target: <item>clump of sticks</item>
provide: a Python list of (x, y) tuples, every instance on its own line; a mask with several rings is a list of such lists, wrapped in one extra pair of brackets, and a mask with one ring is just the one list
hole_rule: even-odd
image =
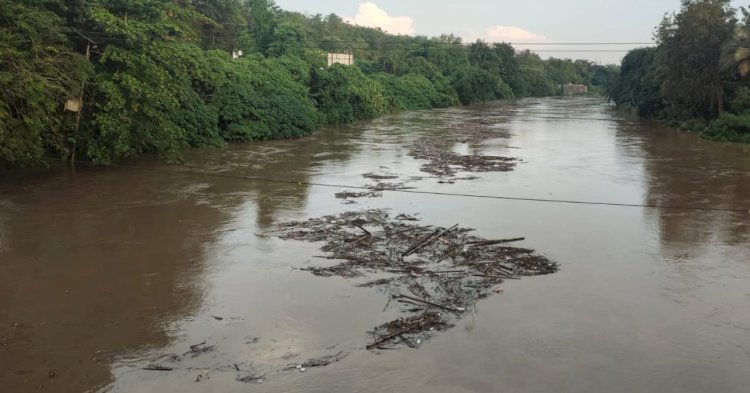
[(392, 218), (387, 210), (372, 209), (358, 212), (350, 212), (302, 221), (281, 224), (276, 234), (283, 239), (325, 243), (321, 249), (327, 254), (318, 257), (321, 263), (301, 269), (322, 277), (338, 276), (358, 280), (355, 286), (380, 288), (388, 297), (386, 308), (393, 307), (408, 315), (375, 328), (372, 333), (374, 337), (368, 349), (381, 348), (387, 345), (417, 346), (432, 335), (449, 327), (475, 305), (477, 301), (498, 292), (498, 286), (506, 280), (555, 273), (558, 269), (558, 264), (530, 249), (515, 247), (509, 245), (526, 239), (519, 237), (500, 239), (487, 239), (474, 235), (472, 228), (463, 228), (458, 224), (447, 227), (437, 227), (420, 224), (415, 217), (402, 214)]

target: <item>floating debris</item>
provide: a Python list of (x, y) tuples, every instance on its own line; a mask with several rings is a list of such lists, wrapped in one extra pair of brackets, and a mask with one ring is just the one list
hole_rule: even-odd
[(333, 363), (339, 362), (343, 359), (349, 355), (343, 351), (338, 352), (338, 353), (317, 358), (310, 359), (300, 364), (293, 365), (295, 366), (293, 367), (303, 372), (308, 368), (325, 367)]
[(248, 384), (258, 384), (263, 383), (266, 374), (259, 374), (254, 372), (250, 372), (244, 371), (246, 372), (242, 372), (237, 376), (236, 381)]
[(143, 370), (148, 371), (171, 371), (174, 369), (172, 368), (163, 366), (155, 365), (150, 365), (145, 367), (144, 366)]
[(314, 368), (325, 367), (331, 364), (336, 363), (347, 357), (348, 353), (341, 351), (335, 354), (323, 356), (324, 357), (310, 359), (302, 363), (296, 364), (291, 364), (287, 366), (286, 370), (299, 370), (300, 372), (304, 372), (310, 368)]
[(373, 198), (382, 197), (382, 192), (371, 191), (363, 192), (343, 191), (345, 192), (340, 192), (335, 194), (336, 199), (344, 199), (344, 200), (360, 198)]
[(396, 306), (400, 311), (411, 315), (390, 322), (374, 329), (375, 341), (367, 348), (377, 348), (384, 344), (400, 344), (415, 347), (436, 332), (448, 328), (479, 300), (498, 293), (497, 289), (504, 280), (555, 273), (558, 269), (558, 264), (528, 249), (512, 247), (507, 244), (524, 240), (520, 237), (494, 240), (482, 238), (471, 234), (474, 230), (457, 225), (447, 228), (420, 225), (415, 217), (401, 214), (393, 218), (386, 210), (373, 209), (364, 211), (345, 213), (302, 221), (281, 224), (275, 233), (283, 239), (325, 243), (321, 250), (329, 254), (321, 258), (337, 262), (332, 265), (307, 267), (303, 269), (315, 275), (326, 277), (338, 276), (353, 279), (379, 274), (377, 279), (356, 283), (357, 287), (379, 287), (388, 297), (386, 308)]
[(399, 177), (398, 175), (386, 174), (380, 175), (382, 174), (366, 173), (361, 176), (365, 178), (379, 181), (386, 180), (398, 179)]
[(392, 180), (399, 179), (399, 176), (391, 174), (383, 174), (368, 173), (361, 175), (365, 178), (375, 180), (376, 184), (371, 184), (364, 187), (370, 190), (358, 192), (352, 191), (345, 191), (336, 193), (335, 198), (344, 200), (344, 204), (354, 204), (354, 199), (367, 198), (378, 198), (383, 196), (382, 191), (389, 191), (415, 189), (412, 187), (406, 187), (405, 184), (410, 181), (416, 181), (411, 179), (405, 182), (387, 182), (383, 180)]
[(189, 355), (193, 357), (197, 357), (215, 350), (215, 346), (206, 346), (206, 342), (201, 342), (201, 343), (190, 346), (190, 350), (184, 353), (182, 356), (186, 356)]
[(387, 191), (406, 190), (415, 189), (415, 187), (409, 187), (405, 186), (406, 182), (378, 182), (377, 184), (365, 186), (367, 188), (377, 192), (382, 191)]
[(445, 144), (445, 142), (431, 139), (423, 139), (412, 145), (409, 155), (417, 159), (428, 160), (429, 162), (422, 165), (421, 171), (440, 177), (450, 177), (455, 176), (457, 172), (503, 172), (510, 171), (514, 169), (518, 160), (515, 158), (499, 156), (485, 155), (464, 155), (452, 152)]
[(509, 138), (511, 135), (507, 133), (499, 133), (490, 129), (486, 124), (478, 123), (463, 123), (451, 126), (453, 133), (461, 137), (461, 142), (466, 143), (479, 143), (487, 140), (501, 138)]
[(377, 327), (372, 333), (377, 338), (375, 342), (367, 346), (367, 350), (377, 348), (386, 343), (393, 340), (398, 339), (404, 344), (413, 348), (417, 347), (422, 342), (422, 338), (409, 339), (409, 336), (418, 333), (428, 333), (445, 329), (450, 327), (445, 316), (437, 312), (424, 312), (423, 314), (407, 318), (400, 318)]
[(454, 184), (458, 181), (468, 181), (480, 179), (480, 177), (476, 176), (466, 176), (464, 177), (440, 178), (442, 179), (437, 182), (440, 184)]
[(249, 336), (245, 337), (245, 344), (257, 344), (260, 340), (260, 338), (258, 337), (254, 337)]

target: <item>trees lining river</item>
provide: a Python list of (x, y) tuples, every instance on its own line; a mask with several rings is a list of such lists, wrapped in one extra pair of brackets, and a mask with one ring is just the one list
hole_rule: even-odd
[[(388, 112), (442, 107), (503, 98), (555, 95), (563, 83), (582, 83), (595, 87), (605, 85), (617, 70), (582, 60), (542, 59), (529, 51), (517, 52), (509, 44), (491, 44), (479, 41), (467, 46), (456, 36), (425, 37), (393, 36), (377, 29), (352, 26), (336, 15), (306, 15), (282, 10), (269, 0), (40, 0), (26, 1), (0, 0), (0, 18), (5, 22), (0, 31), (0, 167), (59, 165), (60, 159), (108, 163), (146, 153), (156, 153), (178, 162), (185, 147), (215, 146), (234, 141), (277, 139), (304, 136), (327, 123), (344, 123), (373, 118)], [(357, 67), (326, 66), (326, 52), (354, 52)], [(66, 101), (82, 99), (82, 112), (65, 112)], [(242, 52), (242, 56), (234, 61), (232, 54)]]

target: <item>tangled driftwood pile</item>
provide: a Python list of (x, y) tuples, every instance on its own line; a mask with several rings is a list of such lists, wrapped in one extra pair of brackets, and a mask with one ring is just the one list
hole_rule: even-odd
[(505, 172), (513, 170), (517, 162), (517, 159), (509, 157), (486, 155), (464, 155), (452, 152), (449, 148), (443, 141), (433, 140), (420, 140), (412, 146), (409, 155), (417, 159), (429, 160), (428, 162), (422, 165), (421, 170), (439, 177), (445, 177), (454, 176), (458, 171), (467, 172)]
[(480, 123), (463, 123), (461, 124), (455, 124), (451, 127), (453, 134), (458, 136), (460, 141), (464, 143), (480, 143), (490, 139), (505, 138), (509, 138), (511, 134), (505, 133), (501, 133), (491, 130), (487, 125)]
[(497, 132), (480, 123), (465, 123), (452, 126), (452, 137), (441, 139), (420, 139), (412, 145), (409, 155), (417, 159), (429, 160), (421, 167), (422, 171), (442, 178), (453, 176), (458, 172), (484, 172), (507, 171), (513, 170), (517, 162), (515, 158), (487, 155), (464, 155), (455, 153), (450, 150), (452, 144), (457, 142), (477, 144), (490, 139), (503, 138), (508, 138), (510, 134)]
[(373, 341), (368, 348), (402, 344), (414, 347), (436, 332), (451, 326), (453, 321), (460, 318), (480, 300), (499, 290), (499, 285), (505, 280), (557, 272), (557, 264), (529, 249), (510, 247), (509, 243), (525, 240), (521, 238), (490, 240), (471, 234), (474, 230), (457, 225), (447, 228), (419, 225), (412, 216), (400, 215), (393, 218), (385, 210), (368, 210), (281, 224), (277, 235), (283, 239), (325, 243), (322, 250), (328, 254), (319, 258), (332, 262), (303, 269), (322, 277), (338, 276), (362, 280), (355, 285), (362, 287), (378, 287), (388, 294), (387, 307), (398, 307), (406, 316), (373, 329)]

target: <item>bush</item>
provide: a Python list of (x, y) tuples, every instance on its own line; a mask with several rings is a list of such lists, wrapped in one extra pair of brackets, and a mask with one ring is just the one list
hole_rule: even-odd
[(458, 71), (453, 78), (453, 84), (458, 94), (458, 98), (462, 104), (467, 105), (473, 102), (494, 100), (499, 98), (504, 99), (514, 98), (512, 89), (503, 81), (498, 77), (482, 69), (475, 66), (467, 66)]
[(438, 93), (433, 85), (428, 79), (423, 76), (415, 74), (409, 74), (399, 77), (388, 74), (379, 74), (374, 77), (384, 88), (390, 105), (389, 106), (397, 110), (422, 110), (446, 106), (443, 97)]
[(730, 104), (732, 111), (737, 112), (743, 112), (750, 109), (750, 88), (744, 86), (739, 88), (734, 92), (734, 97), (731, 101)]
[(223, 139), (229, 141), (242, 141), (292, 138), (307, 135), (321, 124), (321, 119), (308, 95), (308, 89), (297, 80), (302, 74), (293, 75), (287, 68), (292, 62), (261, 59), (240, 59), (226, 62), (225, 67), (227, 78), (224, 85), (218, 87), (216, 96), (212, 102), (219, 114), (219, 125)]
[[(167, 49), (163, 43), (154, 43), (136, 51), (113, 45), (108, 46), (100, 60), (100, 65), (95, 82), (94, 97), (95, 106), (91, 127), (87, 135), (87, 153), (94, 162), (108, 163), (123, 157), (127, 157), (150, 151), (154, 151), (171, 158), (178, 158), (180, 149), (189, 145), (188, 133), (192, 131), (185, 128), (190, 126), (199, 127), (201, 123), (213, 123), (215, 131), (215, 119), (205, 119), (210, 113), (192, 88), (190, 80), (177, 78), (171, 70), (159, 61), (161, 50)], [(195, 119), (184, 118), (184, 113), (190, 113)], [(184, 108), (182, 102), (188, 103)]]
[(386, 112), (388, 108), (387, 99), (383, 87), (377, 82), (366, 77), (360, 68), (335, 64), (329, 68), (321, 70), (315, 69), (312, 74), (311, 87), (311, 95), (327, 123), (346, 123), (364, 119), (372, 119)]
[(700, 135), (707, 139), (722, 142), (733, 142), (750, 143), (750, 109), (740, 114), (723, 113), (716, 119), (710, 122), (703, 130)]
[(50, 11), (41, 9), (35, 2), (24, 2), (0, 0), (0, 19), (4, 20), (0, 31), (0, 166), (28, 166), (43, 165), (44, 156), (50, 153), (62, 158), (68, 154), (76, 137), (74, 133), (76, 114), (62, 111), (66, 99), (80, 96), (82, 81), (90, 77), (92, 68), (85, 58), (71, 49), (63, 26), (64, 20)]

